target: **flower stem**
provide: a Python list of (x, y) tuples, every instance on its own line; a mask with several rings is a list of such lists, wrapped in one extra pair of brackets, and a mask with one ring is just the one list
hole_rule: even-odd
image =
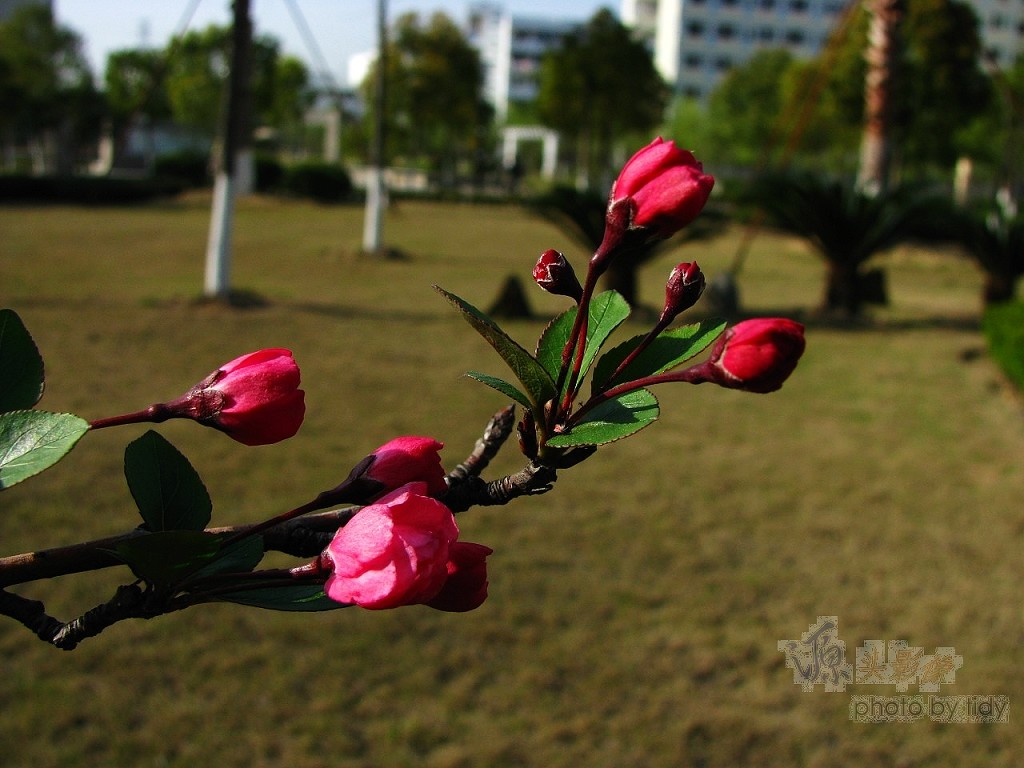
[(161, 404), (152, 405), (142, 410), (118, 416), (97, 419), (89, 422), (90, 428), (94, 430), (109, 427), (140, 423), (159, 423), (180, 415), (167, 408), (166, 404)]

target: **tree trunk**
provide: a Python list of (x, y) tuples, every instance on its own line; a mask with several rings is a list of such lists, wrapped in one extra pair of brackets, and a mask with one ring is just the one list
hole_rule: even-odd
[(857, 267), (837, 262), (828, 262), (828, 271), (823, 309), (827, 312), (834, 313), (839, 312), (851, 317), (859, 315), (864, 303), (861, 280)]
[(1015, 296), (1016, 278), (1008, 274), (986, 271), (984, 277), (983, 291), (982, 298), (985, 306), (1013, 301)]
[(885, 191), (888, 181), (892, 149), (891, 140), (892, 115), (897, 93), (894, 85), (901, 48), (900, 28), (906, 9), (906, 0), (864, 0), (869, 16), (868, 44), (865, 53), (866, 62), (864, 123), (858, 179), (858, 186), (870, 194), (877, 194)]
[(636, 261), (624, 258), (612, 261), (603, 277), (605, 289), (618, 291), (630, 306), (637, 307), (637, 276), (639, 265)]

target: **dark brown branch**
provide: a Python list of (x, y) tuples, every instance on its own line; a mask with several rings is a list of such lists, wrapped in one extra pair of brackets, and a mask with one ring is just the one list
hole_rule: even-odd
[(454, 484), (462, 482), (469, 477), (478, 477), (499, 451), (512, 432), (515, 425), (515, 405), (509, 405), (499, 411), (491, 418), (467, 459), (452, 470), (449, 474), (450, 483)]

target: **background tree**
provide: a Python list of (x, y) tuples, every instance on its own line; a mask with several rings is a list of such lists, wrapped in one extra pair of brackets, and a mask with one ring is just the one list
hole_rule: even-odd
[[(228, 73), (231, 36), (230, 28), (211, 25), (204, 30), (191, 31), (169, 46), (165, 54), (167, 59), (165, 85), (173, 119), (180, 124), (214, 137), (218, 131), (225, 98), (225, 85)], [(252, 112), (254, 125), (273, 124), (276, 117), (288, 112), (294, 114), (309, 97), (305, 90), (309, 75), (303, 76), (304, 67), (288, 57), (280, 58), (278, 41), (268, 36), (259, 36), (252, 41)]]
[[(962, 128), (985, 109), (990, 95), (989, 81), (980, 68), (981, 46), (977, 19), (971, 7), (957, 0), (908, 0), (906, 17), (902, 26), (904, 52), (901, 71), (897, 72), (895, 110), (893, 117), (893, 161), (897, 167), (925, 169), (931, 166), (951, 167), (961, 150), (958, 140)], [(861, 125), (864, 113), (864, 75), (866, 67), (863, 56), (867, 39), (867, 14), (861, 7), (852, 23), (852, 29), (837, 56), (828, 88), (830, 95), (850, 125)]]
[(819, 174), (795, 171), (783, 173), (766, 173), (756, 180), (749, 191), (749, 199), (765, 211), (772, 225), (807, 241), (826, 263), (827, 271), (822, 310), (856, 318), (867, 303), (885, 303), (881, 272), (867, 270), (869, 259), (884, 251), (911, 240), (948, 239), (947, 230), (942, 221), (948, 206), (928, 189), (914, 185), (905, 185), (870, 195), (849, 183), (831, 180)]
[(566, 36), (563, 45), (548, 54), (541, 65), (537, 112), (543, 124), (558, 131), (577, 149), (577, 171), (588, 185), (599, 186), (608, 172), (615, 143), (636, 134), (647, 134), (662, 122), (670, 91), (655, 68), (648, 50), (606, 9), (599, 10), (581, 32)]
[(123, 124), (136, 115), (143, 114), (153, 120), (167, 119), (171, 114), (171, 107), (164, 84), (165, 55), (162, 51), (150, 49), (125, 49), (112, 52), (107, 59), (104, 80), (106, 100), (109, 111), (118, 124)]
[(770, 139), (780, 134), (780, 122), (785, 116), (785, 99), (782, 86), (787, 72), (793, 62), (792, 54), (783, 49), (766, 49), (756, 53), (748, 62), (729, 71), (711, 94), (708, 105), (709, 137), (709, 154), (719, 163), (742, 166), (756, 166), (769, 161), (764, 152), (777, 148), (771, 146)]
[[(492, 115), (490, 107), (482, 100), (483, 66), (478, 53), (469, 43), (457, 25), (444, 13), (434, 13), (425, 24), (417, 13), (409, 13), (398, 18), (389, 37), (387, 122), (388, 155), (422, 161), (430, 169), (454, 178), (460, 161), (475, 157), (486, 144)], [(364, 84), (368, 103), (373, 104), (372, 91), (377, 72), (372, 69)], [(372, 109), (366, 119), (373, 121)]]
[[(44, 6), (30, 5), (21, 8), (0, 26), (0, 127), (8, 147), (30, 141), (38, 149), (48, 142), (56, 149), (56, 171), (66, 173), (73, 169), (78, 147), (98, 136), (103, 104), (94, 85), (92, 75), (82, 51), (81, 40), (73, 30), (56, 24), (50, 9)], [(37, 155), (47, 154), (37, 150)]]

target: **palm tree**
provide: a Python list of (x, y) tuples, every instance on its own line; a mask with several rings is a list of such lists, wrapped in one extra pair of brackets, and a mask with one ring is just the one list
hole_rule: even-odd
[(865, 266), (874, 255), (907, 241), (939, 238), (935, 220), (942, 208), (937, 195), (919, 186), (895, 187), (872, 195), (849, 184), (806, 172), (767, 173), (755, 180), (750, 189), (750, 199), (764, 211), (770, 224), (783, 231), (805, 239), (825, 261), (828, 270), (822, 307), (825, 311), (842, 312), (852, 317), (860, 314), (866, 302), (882, 303), (876, 274), (866, 271)]
[(1014, 213), (997, 206), (977, 209), (961, 209), (951, 215), (950, 221), (953, 231), (953, 238), (979, 265), (985, 273), (982, 297), (984, 306), (1011, 301), (1015, 298), (1017, 281), (1024, 275), (1024, 214)]

